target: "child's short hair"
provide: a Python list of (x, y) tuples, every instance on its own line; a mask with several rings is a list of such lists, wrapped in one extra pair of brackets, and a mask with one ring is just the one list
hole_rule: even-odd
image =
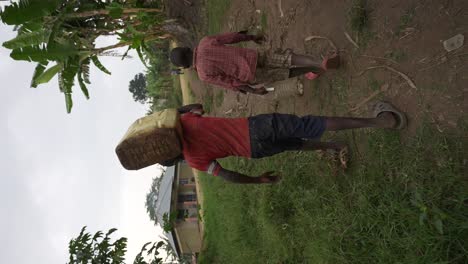
[(175, 65), (179, 67), (188, 68), (192, 65), (192, 59), (193, 53), (191, 49), (187, 47), (179, 47), (172, 49), (170, 55), (170, 61)]

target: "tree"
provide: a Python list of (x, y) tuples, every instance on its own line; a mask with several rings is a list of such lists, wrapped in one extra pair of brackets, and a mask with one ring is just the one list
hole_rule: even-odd
[[(86, 226), (81, 229), (79, 236), (70, 240), (69, 245), (69, 264), (123, 264), (127, 245), (127, 239), (122, 237), (111, 243), (110, 235), (118, 230), (114, 228), (111, 229), (105, 234), (101, 231), (96, 232), (93, 236), (90, 233), (86, 232)], [(162, 263), (162, 258), (157, 257), (159, 253), (159, 248), (171, 248), (167, 240), (156, 242), (149, 242), (144, 245), (143, 246), (139, 254), (135, 257), (134, 264), (157, 264)], [(173, 251), (169, 251), (168, 254), (172, 254)]]
[(150, 66), (146, 71), (146, 81), (150, 107), (149, 113), (168, 108), (178, 108), (182, 103), (182, 94), (178, 82), (178, 77), (172, 77), (170, 71), (171, 67), (169, 59), (169, 42), (164, 40), (159, 42), (156, 50), (153, 45), (149, 48), (153, 50), (152, 54)]
[(143, 104), (148, 101), (148, 93), (146, 87), (146, 79), (144, 74), (142, 73), (138, 73), (140, 74), (135, 75), (134, 79), (130, 81), (129, 86), (129, 90), (132, 94), (134, 100)]
[(145, 207), (150, 218), (156, 224), (157, 224), (159, 220), (157, 216), (156, 209), (159, 193), (159, 187), (163, 176), (162, 176), (158, 178), (153, 178), (153, 180), (150, 189), (146, 195)]
[(177, 211), (173, 211), (170, 213), (164, 213), (162, 218), (163, 222), (162, 226), (164, 231), (167, 232), (171, 232), (171, 231), (174, 227), (174, 225), (177, 219)]
[[(30, 86), (35, 88), (39, 85), (50, 81), (54, 76), (58, 76), (59, 87), (65, 98), (67, 112), (71, 111), (73, 105), (72, 98), (72, 89), (77, 81), (85, 97), (89, 99), (87, 84), (90, 84), (89, 69), (91, 63), (107, 74), (111, 74), (101, 63), (98, 58), (102, 54), (110, 50), (121, 47), (127, 47), (127, 51), (121, 57), (125, 58), (130, 50), (134, 49), (145, 64), (147, 59), (148, 43), (155, 41), (172, 37), (170, 30), (183, 30), (183, 27), (177, 29), (177, 21), (171, 20), (165, 22), (165, 16), (159, 8), (143, 8), (135, 6), (137, 1), (111, 0), (20, 0), (9, 5), (0, 14), (1, 22), (16, 27), (18, 34), (14, 39), (4, 42), (3, 47), (13, 50), (10, 55), (14, 60), (23, 60), (37, 63)], [(96, 47), (96, 39), (101, 36), (118, 36), (118, 43), (105, 47)]]

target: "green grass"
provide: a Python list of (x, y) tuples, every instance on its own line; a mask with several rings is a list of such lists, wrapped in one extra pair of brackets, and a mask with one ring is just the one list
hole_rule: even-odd
[(416, 11), (414, 7), (410, 7), (412, 8), (408, 8), (404, 14), (400, 17), (400, 22), (396, 31), (397, 36), (398, 35), (406, 28), (412, 23), (415, 16), (415, 11)]
[(265, 32), (267, 30), (268, 24), (268, 20), (267, 13), (264, 11), (263, 10), (261, 17), (261, 27), (263, 32)]
[(369, 29), (369, 9), (368, 7), (367, 0), (353, 0), (351, 8), (349, 13), (350, 21), (350, 26), (352, 30), (353, 31), (360, 34)]
[(181, 105), (183, 104), (182, 91), (180, 83), (180, 78), (177, 76), (172, 76), (172, 80), (174, 89), (174, 93), (170, 96), (170, 100), (174, 101), (176, 105)]
[[(349, 87), (345, 77), (342, 71), (337, 71), (337, 73), (335, 77), (330, 80), (330, 88), (336, 96), (336, 99), (340, 102), (346, 102), (347, 100)], [(340, 103), (338, 104), (334, 104), (333, 107), (333, 114), (336, 115), (339, 113), (343, 113), (347, 108), (345, 104)]]
[(371, 74), (368, 80), (368, 87), (372, 90), (370, 91), (375, 91), (380, 90), (381, 87), (383, 83), (375, 78), (372, 74)]
[(224, 100), (224, 93), (226, 93), (222, 90), (216, 89), (217, 90), (211, 89), (207, 89), (203, 97), (203, 105), (206, 112), (209, 113), (212, 111), (214, 106), (219, 107), (221, 106)]
[[(187, 82), (188, 92), (188, 97), (189, 97), (187, 101), (192, 103), (195, 102), (196, 98), (196, 96), (194, 94), (192, 88), (191, 90), (191, 86), (190, 82)], [(180, 78), (178, 78), (179, 80), (180, 82)]]
[(442, 93), (446, 93), (449, 89), (449, 84), (447, 83), (442, 82), (438, 81), (433, 81), (428, 85), (422, 88), (426, 90), (433, 91)]
[(367, 0), (353, 0), (348, 14), (349, 26), (351, 30), (354, 34), (358, 43), (361, 48), (366, 48), (369, 42), (375, 39), (376, 33), (371, 31), (370, 24), (370, 17), (371, 9)]
[[(168, 77), (172, 84), (172, 86), (166, 87), (159, 87), (156, 83), (152, 83), (151, 79), (147, 77), (147, 88), (148, 94), (152, 102), (148, 113), (155, 111), (159, 111), (163, 109), (170, 108), (175, 108), (180, 107), (183, 103), (182, 95), (182, 91), (180, 87), (180, 81), (178, 77), (170, 76), (172, 77)], [(159, 99), (166, 99), (167, 101), (161, 105), (157, 104)]]
[(173, 75), (171, 76), (174, 89), (175, 90), (181, 90), (181, 87), (180, 80), (179, 76)]
[(173, 76), (172, 80), (172, 84), (174, 88), (174, 93), (172, 93), (169, 97), (169, 101), (173, 104), (177, 106), (183, 104), (182, 95), (182, 90), (180, 87), (180, 79), (178, 78), (174, 78)]
[(205, 112), (210, 113), (213, 109), (213, 94), (212, 96), (213, 91), (211, 89), (207, 89), (204, 96), (203, 97), (203, 107), (205, 111)]
[(207, 0), (206, 2), (207, 6), (208, 24), (208, 33), (211, 35), (216, 34), (221, 32), (222, 27), (225, 16), (226, 11), (228, 10), (231, 4), (231, 0)]
[(395, 49), (397, 50), (392, 50), (392, 51), (386, 54), (385, 53), (385, 57), (393, 60), (397, 62), (401, 62), (406, 61), (408, 57), (407, 53), (403, 50), (399, 49)]
[(222, 90), (220, 90), (216, 92), (216, 95), (214, 101), (215, 99), (215, 103), (216, 107), (220, 107), (222, 104), (224, 100), (224, 95), (226, 93)]
[(205, 199), (206, 233), (205, 239), (206, 249), (201, 255), (201, 263), (468, 263), (468, 180), (463, 175), (467, 127), (465, 123), (459, 134), (440, 134), (424, 124), (415, 137), (402, 141), (397, 132), (377, 131), (364, 131), (344, 134), (360, 143), (359, 153), (353, 152), (351, 168), (345, 173), (334, 174), (327, 162), (321, 160), (313, 153), (286, 153), (269, 158), (253, 161), (237, 158), (224, 159), (220, 162), (227, 168), (253, 175), (272, 170), (280, 172), (283, 176), (283, 181), (276, 185), (236, 185), (208, 175), (201, 176)]

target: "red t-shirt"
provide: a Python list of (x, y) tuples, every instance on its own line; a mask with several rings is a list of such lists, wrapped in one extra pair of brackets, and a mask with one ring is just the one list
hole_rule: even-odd
[(191, 167), (201, 171), (205, 171), (211, 174), (217, 175), (221, 167), (216, 161), (216, 159), (232, 156), (236, 156), (251, 157), (250, 138), (249, 133), (248, 120), (245, 118), (226, 118), (204, 117), (192, 113), (188, 113), (181, 116), (181, 120), (183, 131), (183, 154), (186, 161)]
[(255, 36), (236, 33), (226, 33), (218, 35), (206, 37), (201, 40), (198, 46), (194, 51), (193, 62), (194, 67), (198, 73), (200, 80), (229, 89), (237, 91), (239, 86), (247, 85), (253, 82), (255, 78), (257, 59), (258, 55), (256, 50), (225, 45), (246, 41), (253, 40)]

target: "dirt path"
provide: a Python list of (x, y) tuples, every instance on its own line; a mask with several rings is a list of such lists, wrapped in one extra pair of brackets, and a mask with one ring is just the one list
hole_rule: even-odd
[[(278, 1), (256, 0), (233, 0), (230, 9), (225, 17), (223, 31), (234, 31), (263, 28), (269, 39), (263, 48), (291, 48), (299, 53), (307, 53), (319, 56), (318, 52), (326, 49), (316, 48), (325, 44), (320, 41), (304, 41), (309, 36), (324, 36), (330, 38), (341, 52), (344, 63), (339, 71), (330, 71), (316, 81), (304, 80), (305, 96), (284, 99), (273, 102), (255, 96), (226, 91), (222, 103), (213, 107), (209, 115), (220, 116), (246, 116), (269, 112), (288, 112), (286, 113), (366, 116), (369, 112), (368, 103), (353, 112), (349, 111), (373, 94), (377, 94), (370, 102), (380, 99), (390, 100), (409, 115), (410, 127), (403, 135), (411, 135), (421, 124), (423, 120), (430, 121), (441, 133), (458, 127), (468, 111), (468, 103), (465, 98), (468, 92), (468, 50), (466, 42), (462, 48), (449, 53), (444, 50), (441, 42), (457, 34), (462, 34), (468, 39), (468, 2), (463, 0), (410, 0), (369, 1), (368, 26), (359, 37), (350, 28), (350, 11), (356, 1), (348, 0), (286, 0)], [(197, 101), (207, 101), (220, 88), (209, 88), (197, 80), (192, 72), (191, 78), (196, 83), (189, 83)], [(414, 83), (417, 88), (412, 88), (407, 81), (398, 74), (383, 67), (367, 70), (369, 67), (388, 66), (408, 76)], [(360, 48), (356, 48), (345, 35), (346, 31)], [(386, 83), (389, 88), (382, 92), (375, 92), (382, 88)], [(248, 47), (257, 48), (254, 44), (248, 43)]]
[[(184, 71), (184, 74), (179, 75), (180, 79), (180, 84), (182, 92), (183, 102), (184, 105), (194, 103), (196, 102), (196, 98), (192, 97), (192, 92), (190, 89), (190, 78), (192, 74), (190, 71)], [(197, 197), (198, 203), (200, 206), (199, 212), (201, 221), (199, 221), (199, 226), (202, 236), (202, 244), (203, 242), (203, 238), (205, 229), (204, 224), (204, 206), (203, 208), (204, 201), (204, 197), (202, 189), (202, 185), (200, 183), (199, 174), (197, 170), (193, 169), (193, 171), (195, 178)], [(170, 46), (175, 47), (174, 42)]]
[[(198, 203), (200, 206), (199, 212), (201, 221), (199, 221), (199, 227), (201, 231), (202, 237), (202, 243), (203, 241), (204, 233), (205, 229), (204, 224), (204, 208), (203, 206), (204, 202), (204, 198), (202, 189), (202, 185), (200, 183), (199, 174), (197, 170), (193, 169), (193, 171), (195, 178), (197, 197)], [(189, 79), (191, 74), (187, 71), (180, 75), (180, 83), (182, 92), (183, 100), (183, 105), (194, 103), (196, 102), (194, 97), (192, 96), (192, 92), (190, 89)]]
[[(278, 112), (299, 114), (369, 116), (369, 104), (379, 99), (388, 100), (407, 113), (409, 120), (409, 129), (401, 133), (403, 140), (411, 136), (425, 123), (431, 123), (439, 132), (449, 134), (467, 122), (468, 100), (468, 0), (379, 0), (369, 1), (368, 25), (359, 36), (350, 27), (354, 0), (232, 0), (231, 7), (224, 17), (223, 32), (233, 32), (248, 29), (263, 29), (268, 39), (262, 49), (292, 48), (296, 52), (319, 56), (327, 49), (327, 42), (321, 40), (305, 41), (309, 36), (322, 36), (331, 39), (341, 53), (343, 60), (341, 70), (328, 72), (316, 80), (301, 80), (304, 85), (304, 95), (275, 100), (253, 95), (245, 95), (204, 84), (197, 77), (195, 72), (187, 71), (180, 78), (185, 103), (199, 102), (211, 106), (208, 115), (230, 117), (249, 116), (262, 113)], [(446, 53), (441, 42), (458, 34), (465, 35), (465, 46), (455, 51)], [(203, 206), (203, 194), (197, 174), (197, 188), (199, 203)], [(353, 152), (362, 153), (360, 142), (353, 142)], [(219, 93), (223, 94), (219, 104), (213, 102)], [(252, 43), (246, 43), (246, 47), (259, 48)], [(405, 78), (391, 70), (388, 67), (404, 74)], [(412, 88), (406, 77), (415, 84)], [(204, 230), (203, 222), (200, 229)]]
[[(382, 99), (390, 101), (408, 114), (410, 128), (402, 133), (403, 137), (411, 135), (425, 122), (432, 123), (440, 133), (447, 133), (463, 124), (468, 110), (468, 55), (468, 0), (405, 0), (367, 1), (368, 21), (361, 34), (357, 35), (350, 24), (354, 17), (351, 11), (358, 1), (354, 0), (232, 0), (230, 8), (224, 17), (222, 31), (261, 30), (267, 35), (267, 41), (261, 49), (291, 48), (298, 53), (306, 53), (318, 57), (326, 51), (328, 43), (322, 40), (305, 41), (309, 36), (323, 36), (331, 39), (341, 53), (343, 60), (341, 70), (328, 72), (316, 81), (302, 80), (304, 87), (304, 95), (275, 100), (254, 95), (245, 95), (204, 84), (198, 78), (196, 72), (190, 70), (180, 77), (185, 103), (198, 102), (211, 106), (208, 115), (229, 117), (248, 116), (262, 113), (275, 112), (302, 114), (369, 116), (369, 106), (374, 100)], [(462, 48), (449, 53), (444, 50), (442, 41), (458, 34), (463, 34), (467, 40)], [(176, 9), (179, 15), (195, 23), (199, 23), (198, 28), (204, 28), (202, 20), (191, 16), (200, 16), (181, 7)], [(380, 66), (387, 66), (404, 74), (416, 85), (415, 89), (399, 74)], [(246, 42), (245, 47), (258, 48), (255, 44)], [(221, 92), (219, 103), (212, 103)], [(203, 5), (197, 0), (197, 6)]]
[(178, 76), (180, 76), (180, 83), (182, 92), (183, 102), (184, 105), (193, 103), (194, 102), (194, 98), (191, 95), (192, 92), (191, 91), (189, 87), (189, 82), (187, 77), (185, 73)]

